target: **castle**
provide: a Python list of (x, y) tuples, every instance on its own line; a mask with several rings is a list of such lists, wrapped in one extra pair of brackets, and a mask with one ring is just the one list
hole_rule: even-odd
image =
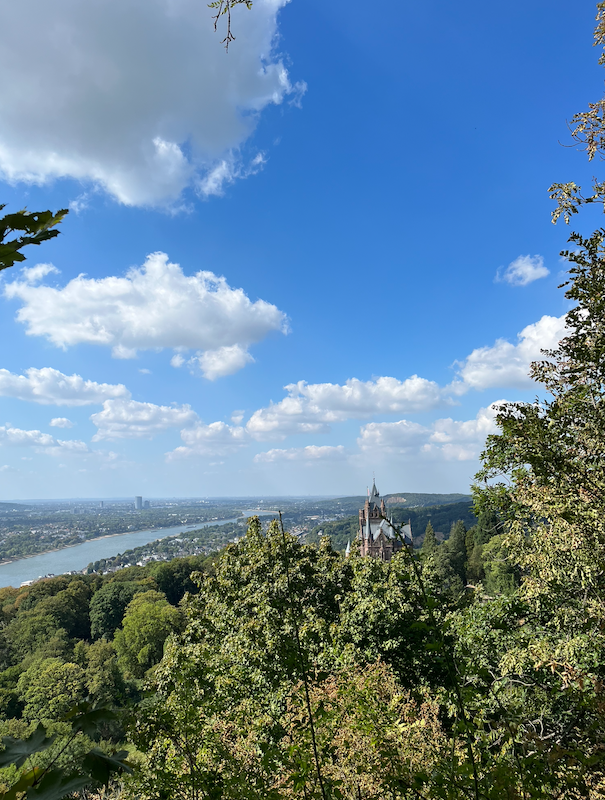
[[(397, 535), (393, 525), (386, 517), (386, 506), (383, 498), (381, 498), (374, 481), (371, 492), (365, 502), (364, 507), (359, 510), (359, 531), (356, 540), (359, 544), (359, 552), (362, 557), (369, 556), (385, 561), (389, 561), (395, 553), (403, 548), (403, 543)], [(402, 528), (406, 545), (412, 547), (411, 525), (407, 523)], [(347, 556), (350, 551), (350, 545), (347, 545)]]

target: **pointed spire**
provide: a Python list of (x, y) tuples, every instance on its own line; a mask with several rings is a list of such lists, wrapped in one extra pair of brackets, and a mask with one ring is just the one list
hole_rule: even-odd
[(345, 556), (348, 557), (349, 557), (351, 548), (350, 545), (350, 539), (347, 543), (347, 545), (345, 551)]

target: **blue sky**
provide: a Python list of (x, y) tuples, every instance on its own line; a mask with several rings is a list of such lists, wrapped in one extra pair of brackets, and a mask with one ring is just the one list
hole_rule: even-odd
[[(559, 285), (564, 267), (559, 257), (570, 230), (551, 224), (548, 186), (557, 180), (588, 184), (596, 168), (571, 146), (566, 121), (602, 93), (602, 75), (592, 43), (593, 1), (527, 0), (492, 6), (477, 2), (384, 2), (377, 11), (366, 3), (266, 0), (233, 12), (234, 42), (225, 54), (205, 3), (194, 0), (25, 1), (0, 10), (1, 197), (10, 210), (71, 207), (59, 238), (27, 253), (25, 268), (4, 271), (1, 282), (0, 448), (1, 498), (363, 493), (374, 472), (381, 491), (468, 491), (486, 435), (493, 430), (492, 402), (533, 398), (538, 390), (525, 378), (528, 363), (560, 338), (567, 306)], [(588, 212), (579, 226), (586, 232), (600, 221)]]

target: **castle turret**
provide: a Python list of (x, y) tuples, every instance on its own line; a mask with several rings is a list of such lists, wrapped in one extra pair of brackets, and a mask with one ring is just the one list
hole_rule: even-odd
[[(392, 520), (387, 520), (385, 502), (381, 497), (374, 481), (363, 508), (359, 512), (359, 530), (358, 537), (361, 556), (372, 556), (387, 561), (404, 546), (394, 527)], [(403, 528), (405, 544), (411, 547), (412, 542), (411, 526), (408, 522)]]

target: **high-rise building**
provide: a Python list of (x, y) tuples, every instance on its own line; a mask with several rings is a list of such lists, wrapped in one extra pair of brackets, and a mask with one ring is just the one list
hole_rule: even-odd
[(135, 505), (134, 503), (135, 510), (142, 510), (143, 506), (142, 496), (135, 496)]
[(145, 500), (143, 506), (144, 509), (149, 509), (150, 507), (150, 502), (149, 500)]

